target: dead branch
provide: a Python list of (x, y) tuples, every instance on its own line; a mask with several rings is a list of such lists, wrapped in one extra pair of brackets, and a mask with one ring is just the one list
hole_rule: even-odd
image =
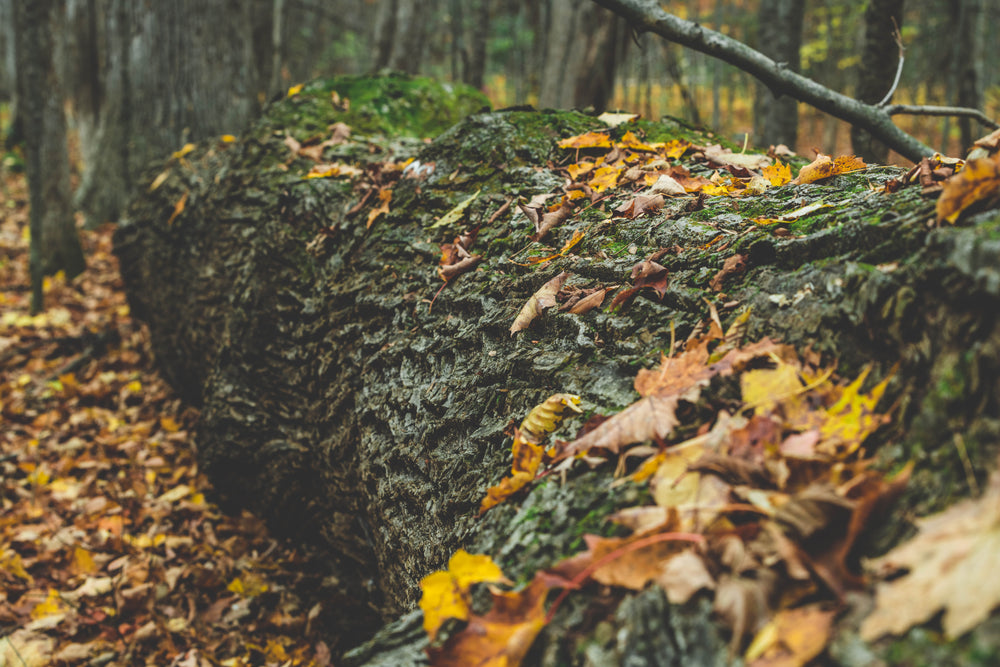
[(921, 105), (909, 105), (895, 104), (882, 107), (888, 115), (914, 115), (967, 117), (975, 119), (983, 125), (992, 129), (1000, 129), (1000, 124), (991, 119), (978, 109), (964, 107)]
[(788, 69), (783, 65), (742, 43), (723, 34), (679, 18), (662, 10), (656, 0), (594, 0), (594, 2), (625, 18), (636, 32), (652, 32), (671, 41), (722, 60), (754, 76), (770, 89), (776, 96), (788, 95), (855, 126), (867, 130), (872, 136), (911, 161), (917, 162), (924, 156), (932, 155), (934, 151), (916, 138), (897, 127), (886, 110), (864, 103), (832, 90)]

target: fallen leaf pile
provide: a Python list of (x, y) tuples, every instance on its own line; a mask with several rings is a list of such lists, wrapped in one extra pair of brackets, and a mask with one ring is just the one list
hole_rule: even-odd
[[(566, 596), (591, 583), (637, 592), (650, 584), (662, 587), (671, 603), (682, 604), (702, 590), (714, 596), (716, 613), (730, 625), (734, 650), (744, 647), (747, 665), (804, 665), (824, 651), (846, 592), (866, 586), (854, 546), (872, 518), (897, 496), (908, 479), (908, 468), (891, 478), (870, 468), (863, 444), (888, 418), (876, 409), (892, 374), (872, 385), (867, 367), (852, 381), (839, 380), (817, 357), (767, 339), (741, 346), (743, 314), (725, 334), (715, 313), (705, 332), (691, 338), (678, 353), (663, 356), (657, 368), (640, 370), (634, 381), (638, 400), (576, 439), (543, 449), (539, 437), (555, 429), (565, 408), (576, 405), (580, 398), (558, 393), (532, 410), (515, 434), (513, 475), (489, 490), (482, 509), (507, 501), (541, 475), (556, 471), (568, 473), (578, 461), (590, 467), (613, 461), (625, 472), (614, 484), (642, 484), (650, 487), (653, 504), (626, 508), (612, 518), (632, 532), (628, 537), (585, 536), (586, 549), (537, 574), (528, 586), (517, 593), (495, 588), (503, 573), (484, 556), (475, 557), (488, 574), (495, 606), (490, 613), (479, 617), (454, 600), (471, 596), (455, 573), (439, 572), (423, 580), (423, 607), (433, 645), (429, 653), (435, 665), (480, 664), (514, 665)], [(716, 378), (731, 378), (739, 387), (740, 401), (711, 398), (716, 417), (697, 426), (696, 436), (677, 437), (693, 411), (681, 409), (701, 401), (703, 390)], [(442, 639), (436, 632), (447, 617), (468, 623)], [(562, 590), (545, 611), (546, 591)], [(529, 426), (545, 414), (540, 435)], [(948, 602), (935, 600), (927, 605), (930, 612)]]
[(181, 405), (152, 369), (146, 334), (130, 317), (111, 250), (111, 229), (81, 233), (90, 268), (70, 284), (60, 277), (46, 280), (46, 311), (34, 317), (28, 316), (27, 194), (22, 177), (4, 174), (0, 236), (2, 282), (0, 340), (0, 664), (33, 667), (48, 665), (319, 666), (330, 664), (330, 648), (318, 639), (325, 608), (317, 596), (321, 576), (303, 553), (271, 539), (260, 521), (249, 515), (227, 516), (205, 498), (207, 486), (192, 455), (190, 429), (196, 415)]

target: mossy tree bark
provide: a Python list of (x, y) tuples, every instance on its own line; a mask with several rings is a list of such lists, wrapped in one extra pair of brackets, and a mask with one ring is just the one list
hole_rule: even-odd
[[(516, 207), (486, 224), (510, 198), (558, 190), (565, 183), (556, 166), (572, 158), (555, 145), (559, 139), (602, 127), (595, 119), (578, 113), (521, 111), (473, 114), (428, 143), (410, 137), (439, 133), (442, 125), (477, 107), (482, 98), (400, 78), (330, 81), (276, 105), (236, 144), (205, 143), (183, 163), (158, 164), (146, 177), (168, 173), (161, 185), (135, 201), (116, 239), (133, 312), (148, 322), (162, 371), (188, 399), (202, 406), (198, 452), (222, 499), (261, 513), (289, 535), (323, 545), (330, 565), (331, 643), (339, 653), (379, 622), (415, 606), (420, 578), (443, 564), (457, 547), (491, 554), (516, 581), (577, 551), (581, 533), (612, 530), (607, 514), (638, 502), (641, 488), (610, 489), (612, 470), (574, 471), (563, 484), (551, 479), (480, 517), (476, 513), (484, 491), (510, 469), (508, 425), (557, 390), (578, 393), (598, 411), (611, 412), (632, 402), (635, 368), (653, 364), (675, 334), (682, 338), (709, 315), (706, 300), (752, 306), (748, 338), (771, 336), (838, 360), (845, 376), (873, 363), (877, 377), (900, 365), (889, 391), (899, 406), (893, 426), (879, 436), (884, 466), (916, 461), (916, 471), (902, 503), (907, 512), (925, 512), (967, 493), (967, 472), (953, 442), (962, 437), (974, 475), (984, 478), (1000, 440), (1000, 324), (999, 215), (987, 212), (973, 226), (928, 230), (934, 207), (912, 187), (890, 197), (870, 189), (900, 172), (878, 167), (821, 185), (785, 186), (748, 198), (711, 197), (694, 213), (679, 204), (650, 217), (629, 220), (613, 215), (614, 201), (594, 206), (553, 232), (556, 248), (576, 229), (587, 233), (577, 251), (538, 269), (518, 265), (533, 229)], [(531, 660), (576, 664), (584, 641), (610, 664), (726, 664), (726, 636), (712, 623), (707, 599), (671, 607), (657, 588), (599, 608), (621, 632), (580, 634), (594, 592), (573, 595), (535, 645)], [(564, 269), (578, 286), (627, 282), (633, 264), (660, 248), (677, 249), (661, 259), (672, 275), (663, 299), (640, 297), (618, 313), (550, 314), (516, 337), (508, 329), (523, 303), (539, 286)], [(306, 139), (339, 119), (355, 127), (354, 141), (328, 149), (327, 159), (353, 162), (375, 178), (386, 160), (433, 166), (431, 174), (410, 171), (393, 186), (390, 210), (365, 227), (372, 205), (357, 209), (360, 194), (347, 180), (302, 178), (310, 163), (291, 161), (284, 133)], [(482, 225), (473, 251), (484, 256), (480, 269), (462, 276), (437, 296), (439, 246), (459, 230), (431, 225), (474, 193), (461, 229)], [(418, 615), (410, 614), (353, 654), (354, 664), (420, 664), (424, 643)], [(790, 235), (776, 236), (750, 218), (780, 214), (820, 200), (838, 203), (789, 225)], [(629, 128), (650, 138), (708, 140), (679, 122), (641, 123)], [(748, 269), (714, 293), (710, 284), (728, 256), (745, 254)], [(876, 526), (872, 544), (889, 544), (905, 527), (905, 521)], [(331, 108), (329, 90), (352, 100), (350, 112)], [(721, 233), (731, 240), (724, 250), (711, 250)], [(177, 200), (187, 196), (185, 212), (172, 218)], [(776, 295), (803, 296), (792, 306)]]

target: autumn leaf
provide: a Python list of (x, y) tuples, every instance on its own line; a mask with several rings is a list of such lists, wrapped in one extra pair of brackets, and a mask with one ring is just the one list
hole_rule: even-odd
[(1000, 550), (1000, 473), (994, 472), (988, 489), (980, 498), (964, 500), (937, 514), (917, 520), (920, 534), (871, 563), (877, 571), (893, 577), (878, 584), (874, 611), (864, 621), (859, 631), (865, 641), (873, 641), (885, 635), (902, 635), (911, 628), (929, 621), (943, 610), (942, 626), (947, 640), (957, 639), (987, 619), (1000, 604), (1000, 579), (997, 575)]
[(174, 152), (171, 156), (175, 159), (179, 159), (184, 157), (192, 152), (196, 149), (196, 145), (192, 143), (187, 143), (179, 150)]
[(771, 186), (777, 187), (788, 183), (792, 181), (792, 175), (790, 166), (782, 163), (776, 160), (775, 164), (764, 167), (762, 171), (762, 176), (769, 182)]
[(608, 189), (614, 188), (617, 184), (619, 176), (622, 171), (621, 166), (609, 165), (605, 165), (597, 168), (593, 173), (592, 177), (588, 182), (589, 187), (595, 192), (602, 192)]
[(457, 223), (463, 216), (465, 211), (478, 197), (481, 191), (481, 187), (475, 193), (463, 200), (442, 216), (435, 223), (430, 226), (430, 230)]
[(562, 140), (557, 144), (561, 148), (583, 149), (590, 148), (611, 148), (611, 141), (607, 133), (597, 132), (589, 132), (582, 135), (579, 135)]
[[(655, 213), (660, 210), (664, 204), (664, 199), (661, 194), (647, 195), (640, 194), (627, 201), (615, 209), (616, 212), (629, 219), (634, 219), (642, 216), (647, 213)], [(661, 179), (670, 177), (660, 176)]]
[(854, 156), (840, 156), (834, 159), (827, 155), (819, 154), (813, 162), (801, 169), (795, 182), (802, 184), (810, 183), (837, 175), (865, 169), (867, 165), (861, 159)]
[(562, 272), (547, 282), (529, 298), (515, 319), (510, 329), (511, 335), (528, 327), (537, 316), (541, 315), (544, 309), (556, 305), (556, 295), (569, 275), (567, 272)]
[(729, 149), (716, 144), (705, 148), (703, 153), (707, 159), (719, 165), (740, 167), (752, 170), (759, 170), (771, 165), (772, 161), (767, 155), (756, 154), (734, 153)]
[(666, 143), (663, 150), (665, 156), (672, 159), (677, 159), (683, 156), (684, 154), (691, 146), (690, 142), (683, 140), (675, 139)]
[(330, 163), (328, 164), (317, 164), (305, 175), (305, 179), (322, 178), (349, 177), (360, 176), (364, 171), (354, 166), (341, 163)]
[(549, 587), (543, 576), (538, 576), (523, 590), (516, 592), (491, 591), (493, 608), (483, 616), (471, 616), (465, 629), (455, 634), (440, 648), (431, 647), (427, 649), (433, 667), (517, 667), (521, 663), (541, 629), (545, 626), (546, 618), (544, 605)]
[(580, 396), (564, 393), (558, 393), (551, 396), (543, 402), (532, 409), (520, 425), (520, 429), (527, 439), (539, 442), (545, 434), (550, 433), (556, 429), (564, 417), (566, 410), (579, 415), (582, 411), (579, 406), (581, 401)]
[(379, 188), (378, 195), (379, 205), (368, 213), (366, 228), (370, 228), (376, 219), (381, 215), (389, 213), (389, 206), (392, 199), (392, 189), (388, 187)]
[(804, 667), (824, 651), (832, 633), (836, 611), (818, 603), (797, 608), (780, 610), (758, 633), (744, 655), (748, 667)]
[(961, 171), (944, 182), (942, 192), (936, 206), (937, 222), (946, 221), (954, 224), (963, 212), (978, 204), (984, 204), (1000, 195), (1000, 153), (996, 153), (992, 157), (969, 160)]
[(460, 548), (449, 558), (448, 569), (444, 571), (438, 571), (424, 577), (419, 584), (422, 592), (420, 607), (424, 615), (424, 629), (432, 640), (444, 622), (451, 618), (462, 620), (468, 619), (470, 610), (467, 598), (471, 585), (479, 583), (500, 583), (506, 581), (500, 568), (487, 555), (473, 555)]
[(171, 214), (167, 221), (167, 226), (173, 226), (172, 225), (185, 209), (189, 197), (190, 191), (186, 191), (177, 201)]
[(531, 410), (522, 422), (520, 428), (515, 430), (512, 448), (513, 460), (511, 475), (489, 489), (480, 506), (480, 514), (502, 502), (526, 486), (533, 481), (542, 462), (544, 453), (540, 443), (547, 434), (555, 430), (568, 412), (579, 414), (580, 396), (558, 392)]

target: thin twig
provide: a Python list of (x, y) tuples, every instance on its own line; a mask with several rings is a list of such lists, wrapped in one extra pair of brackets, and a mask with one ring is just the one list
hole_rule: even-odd
[(888, 92), (880, 102), (874, 106), (881, 107), (888, 103), (891, 99), (898, 86), (903, 68), (905, 48), (903, 46), (899, 30), (894, 17), (890, 17), (893, 23), (893, 37), (897, 45), (899, 51), (897, 69), (894, 80)]
[(976, 119), (983, 125), (992, 129), (1000, 129), (1000, 124), (986, 116), (983, 112), (977, 109), (963, 107), (920, 105), (908, 105), (896, 104), (883, 107), (884, 111), (889, 115), (899, 115), (903, 114), (912, 115), (943, 116), (968, 117)]

